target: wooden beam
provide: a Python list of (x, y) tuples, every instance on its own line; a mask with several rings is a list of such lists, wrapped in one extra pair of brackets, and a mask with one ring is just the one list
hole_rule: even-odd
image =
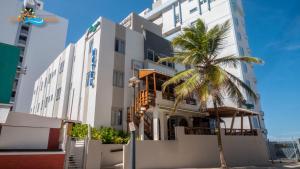
[(153, 77), (154, 85), (154, 99), (156, 96), (156, 73), (153, 73)]
[(149, 87), (148, 76), (146, 76), (146, 91), (148, 92), (149, 91)]
[(234, 116), (232, 118), (230, 129), (230, 134), (232, 134), (232, 132), (234, 124), (235, 118), (238, 113), (239, 112), (235, 112)]

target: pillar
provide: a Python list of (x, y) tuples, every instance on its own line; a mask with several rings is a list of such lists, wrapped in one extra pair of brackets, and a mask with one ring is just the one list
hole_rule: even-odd
[(159, 122), (159, 113), (156, 107), (153, 112), (153, 140), (157, 140), (161, 139), (159, 137), (159, 130), (160, 132), (159, 125), (160, 127)]
[(144, 140), (144, 116), (142, 115), (140, 119), (139, 128), (139, 134), (140, 140)]

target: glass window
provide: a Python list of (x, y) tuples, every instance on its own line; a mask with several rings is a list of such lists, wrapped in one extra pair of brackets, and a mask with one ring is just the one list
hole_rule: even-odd
[(245, 73), (249, 72), (248, 71), (247, 64), (246, 63), (242, 63), (242, 68)]
[(115, 42), (115, 51), (120, 53), (125, 54), (125, 41), (124, 40), (116, 39)]
[(61, 88), (58, 88), (56, 92), (56, 101), (60, 99), (61, 92)]
[(240, 32), (237, 32), (237, 38), (238, 40), (242, 40), (242, 37)]
[(245, 56), (245, 53), (243, 47), (239, 47), (240, 52), (239, 50), (241, 56)]
[(237, 26), (239, 26), (239, 22), (238, 18), (234, 18), (234, 24)]
[(92, 38), (89, 42), (89, 46), (88, 53), (90, 54), (92, 51), (94, 40)]
[(175, 24), (179, 22), (179, 18), (180, 19), (178, 14), (176, 14), (175, 17)]
[(197, 11), (199, 9), (196, 7), (190, 10), (190, 14), (191, 14)]
[(124, 73), (119, 71), (114, 70), (113, 75), (113, 86), (123, 88), (124, 86)]
[(60, 63), (59, 69), (59, 73), (62, 73), (64, 69), (64, 61)]
[(247, 86), (251, 87), (251, 84), (249, 80), (246, 80), (246, 82)]
[(147, 59), (154, 61), (154, 51), (150, 49), (147, 49)]

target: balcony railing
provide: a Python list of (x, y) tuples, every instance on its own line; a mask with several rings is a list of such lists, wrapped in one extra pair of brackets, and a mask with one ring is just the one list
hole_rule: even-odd
[[(163, 93), (162, 96), (162, 98), (167, 100), (174, 101), (175, 101), (175, 96), (173, 94), (169, 93)], [(183, 100), (186, 102), (184, 103), (191, 105), (196, 105), (196, 100), (192, 98), (187, 98)]]
[(240, 135), (249, 136), (256, 136), (258, 135), (258, 131), (255, 129), (225, 129), (225, 135), (231, 135), (235, 136), (233, 135), (242, 136)]
[(192, 128), (186, 127), (185, 128), (185, 134), (188, 135), (216, 135), (215, 129), (211, 128), (197, 127)]

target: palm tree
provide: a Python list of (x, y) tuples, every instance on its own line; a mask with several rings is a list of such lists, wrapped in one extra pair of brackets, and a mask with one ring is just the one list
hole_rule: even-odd
[(161, 58), (158, 62), (171, 62), (190, 66), (191, 68), (180, 72), (163, 84), (163, 90), (165, 90), (167, 86), (172, 85), (176, 86), (174, 90), (176, 98), (175, 100), (174, 111), (175, 111), (178, 104), (186, 98), (192, 95), (196, 96), (200, 103), (200, 111), (203, 111), (206, 107), (208, 101), (212, 101), (216, 113), (218, 146), (220, 157), (221, 168), (227, 168), (226, 162), (224, 156), (221, 134), (220, 117), (217, 107), (223, 105), (223, 101), (224, 95), (230, 98), (239, 105), (243, 102), (244, 97), (240, 89), (244, 89), (255, 101), (257, 99), (257, 95), (250, 87), (237, 77), (225, 69), (228, 67), (232, 67), (236, 68), (241, 63), (251, 64), (254, 63), (261, 64), (262, 60), (252, 57), (243, 56), (239, 57), (231, 55), (222, 57), (219, 56), (221, 50), (224, 46), (230, 26), (229, 21), (227, 21), (223, 24), (214, 26), (214, 27), (208, 30), (203, 21), (198, 20), (194, 26), (183, 29), (183, 33), (173, 39), (172, 44), (175, 50), (177, 49), (172, 57)]

